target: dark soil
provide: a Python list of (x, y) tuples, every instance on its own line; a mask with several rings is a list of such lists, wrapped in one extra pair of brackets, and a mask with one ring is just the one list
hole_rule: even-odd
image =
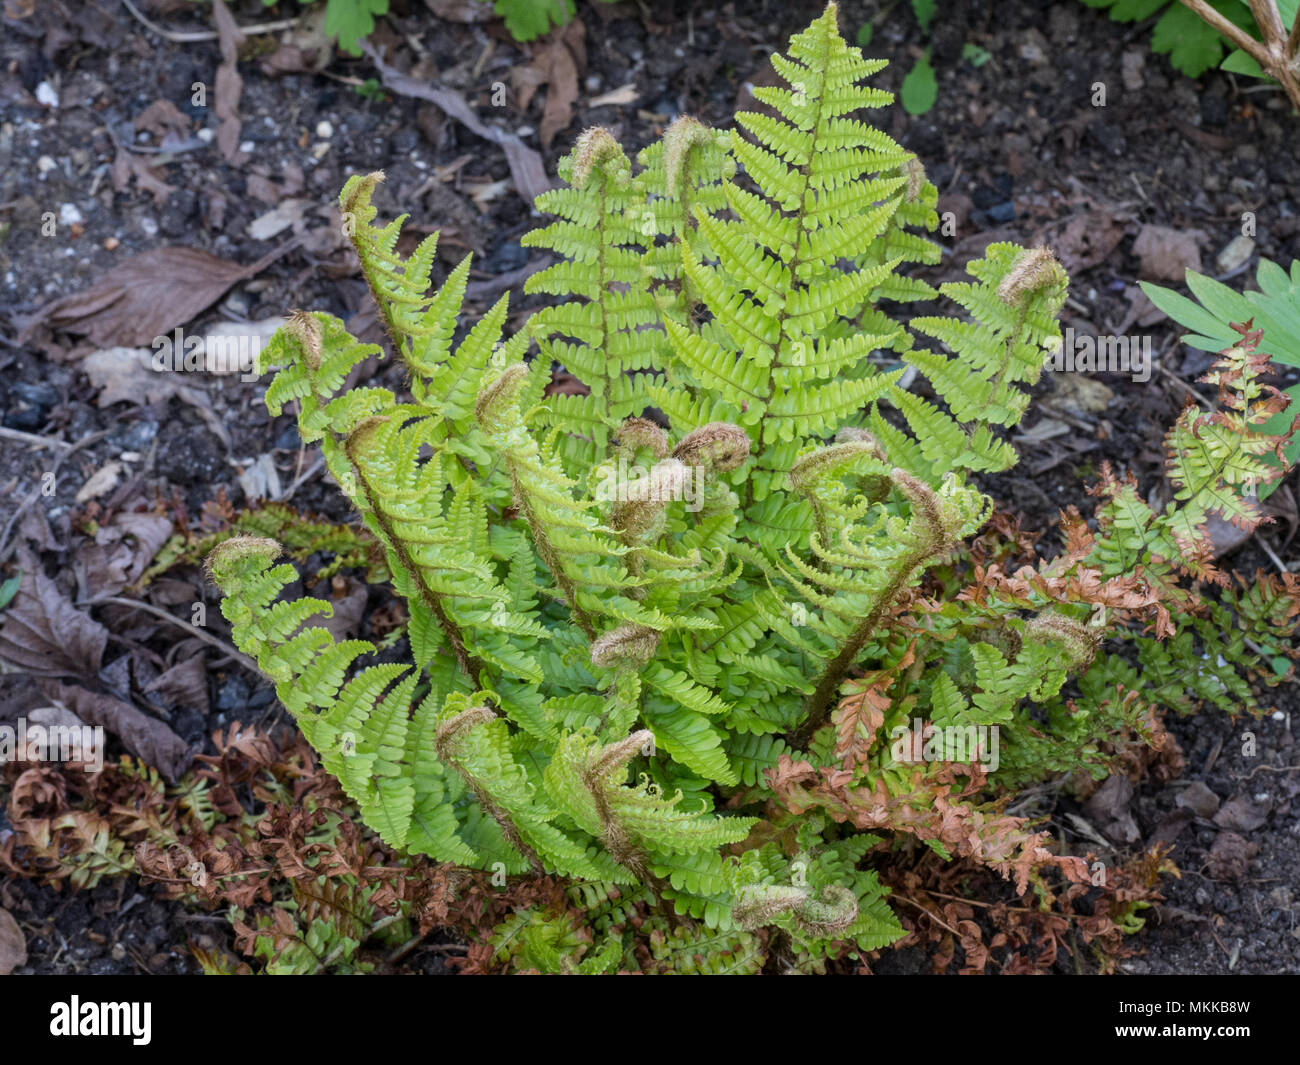
[[(322, 71), (270, 76), (256, 55), (241, 61), (244, 162), (226, 164), (213, 140), (171, 157), (157, 174), (175, 189), (159, 200), (134, 184), (115, 190), (111, 169), (121, 140), (148, 157), (153, 142), (123, 126), (161, 98), (215, 132), (213, 112), (190, 104), (194, 83), (212, 84), (220, 58), (216, 41), (172, 42), (146, 29), (113, 0), (51, 0), (29, 17), (6, 17), (0, 56), (0, 212), (4, 323), (0, 339), (0, 411), (5, 427), (77, 441), (101, 431), (107, 435), (70, 456), (40, 508), (51, 532), (46, 561), (66, 560), (83, 509), (72, 497), (109, 460), (124, 463), (123, 483), (97, 502), (104, 507), (163, 497), (192, 517), (222, 488), (236, 507), (246, 502), (237, 476), (267, 454), (287, 487), (312, 468), (288, 416), (272, 420), (260, 400), (262, 386), (232, 378), (202, 384), (209, 410), (176, 400), (99, 407), (68, 338), (16, 342), (19, 320), (47, 301), (103, 281), (127, 255), (167, 245), (193, 246), (248, 264), (291, 238), (253, 239), (248, 224), (273, 209), (275, 193), (308, 201), (303, 244), (231, 291), (193, 329), (219, 318), (258, 321), (304, 306), (349, 317), (363, 306), (364, 286), (325, 238), (329, 208), (349, 173), (385, 169), (380, 214), (411, 210), (414, 223), (443, 230), (442, 269), (471, 249), (477, 254), (470, 311), (480, 314), (530, 259), (518, 241), (537, 216), (509, 185), (492, 197), (489, 184), (510, 178), (502, 151), (420, 100), (360, 96), (351, 83), (376, 77), (369, 60), (335, 56)], [(1063, 505), (1089, 506), (1083, 490), (1103, 460), (1136, 473), (1146, 491), (1160, 487), (1160, 441), (1209, 359), (1181, 346), (1167, 321), (1144, 326), (1132, 242), (1143, 223), (1200, 232), (1204, 272), (1217, 275), (1216, 256), (1240, 232), (1242, 211), (1257, 212), (1256, 254), (1284, 263), (1300, 255), (1300, 189), (1294, 168), (1296, 127), (1279, 92), (1258, 92), (1217, 72), (1194, 84), (1148, 51), (1145, 28), (1121, 26), (1079, 3), (945, 2), (927, 41), (906, 4), (842, 3), (845, 33), (875, 19), (869, 54), (894, 60), (878, 83), (893, 90), (926, 45), (941, 81), (938, 105), (921, 118), (892, 107), (873, 121), (920, 156), (959, 226), (931, 280), (950, 280), (993, 239), (1056, 245), (1073, 277), (1065, 324), (1093, 334), (1149, 332), (1161, 367), (1146, 384), (1115, 376), (1046, 382), (1021, 439), (1022, 465), (987, 488), (1031, 529), (1048, 529)], [(1202, 816), (1181, 827), (1172, 854), (1183, 875), (1170, 881), (1127, 972), (1299, 972), (1300, 770), (1293, 739), (1294, 687), (1276, 692), (1277, 715), (1252, 723), (1207, 713), (1171, 725), (1188, 759), (1180, 781), (1140, 788), (1132, 806), (1143, 840), (1174, 835), (1175, 798), (1198, 784), (1259, 814), (1234, 830), (1260, 848), (1232, 880), (1210, 877), (1207, 854), (1225, 828)], [(768, 74), (766, 56), (820, 11), (820, 0), (758, 0), (743, 4), (655, 4), (651, 22), (634, 5), (580, 5), (587, 55), (573, 120), (542, 153), (549, 173), (580, 129), (605, 124), (625, 146), (647, 144), (681, 111), (720, 126)], [(0, 899), (26, 930), (32, 972), (194, 971), (188, 941), (222, 929), (130, 882), (71, 897), (24, 882), (0, 885)], [(406, 70), (422, 49), (421, 75), (463, 93), (484, 120), (537, 144), (545, 91), (524, 112), (490, 106), (491, 91), (537, 50), (512, 43), (497, 25), (440, 22), (421, 3), (399, 1), (376, 41)], [(273, 720), (280, 712), (265, 681), (213, 660), (208, 713), (178, 712), (171, 725), (193, 744), (230, 720)], [(1281, 515), (1232, 560), (1242, 571), (1296, 564), (1294, 477), (1272, 498)], [(0, 439), (0, 528), (50, 467), (50, 452)], [(317, 471), (294, 490), (293, 505), (343, 519), (347, 509)], [(230, 6), (243, 25), (297, 12), (247, 0)], [(205, 28), (186, 4), (151, 17), (173, 30)], [(635, 103), (592, 107), (590, 100), (630, 83)], [(42, 83), (58, 91), (57, 109), (36, 100)], [(61, 219), (54, 237), (40, 233), (46, 211)], [(511, 302), (517, 320), (530, 306), (515, 286)], [(965, 44), (989, 54), (979, 67), (962, 55)], [(1069, 844), (1098, 849), (1057, 821)], [(1093, 106), (1097, 82), (1107, 86), (1107, 106)], [(1246, 731), (1258, 737), (1254, 755), (1242, 754)]]

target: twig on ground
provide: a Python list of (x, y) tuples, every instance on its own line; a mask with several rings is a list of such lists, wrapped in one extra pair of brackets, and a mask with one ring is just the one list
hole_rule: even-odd
[(185, 630), (189, 635), (217, 648), (254, 674), (261, 675), (258, 665), (252, 658), (244, 654), (226, 642), (180, 619), (160, 608), (138, 600), (114, 596), (103, 596), (77, 603), (78, 606), (114, 605), (141, 610)]
[[(159, 26), (151, 21), (129, 0), (122, 0), (123, 4), (134, 18), (149, 30), (174, 43), (198, 43), (219, 39), (219, 34), (215, 31), (171, 31)], [(246, 35), (275, 33), (294, 26), (301, 20), (301, 16), (295, 18), (248, 26), (238, 26), (240, 32)]]
[(67, 449), (73, 446), (65, 441), (51, 437), (46, 437), (0, 426), (0, 438), (9, 439), (36, 447), (50, 447)]

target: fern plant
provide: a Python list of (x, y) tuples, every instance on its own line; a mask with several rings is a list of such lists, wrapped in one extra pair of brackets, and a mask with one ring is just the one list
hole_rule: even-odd
[[(1049, 250), (993, 244), (962, 281), (934, 289), (904, 268), (937, 260), (935, 190), (915, 157), (854, 115), (892, 99), (865, 82), (883, 67), (842, 40), (833, 4), (772, 63), (789, 85), (756, 89), (765, 113), (741, 113), (729, 134), (684, 117), (633, 162), (606, 130), (588, 130), (559, 169), (565, 184), (537, 202), (556, 219), (526, 239), (559, 255), (528, 287), (553, 299), (508, 337), (505, 296), (467, 329), (458, 326), (470, 260), (431, 287), (436, 233), (404, 259), (395, 250), (402, 220), (375, 225), (377, 174), (349, 179), (340, 201), (365, 277), (409, 386), (342, 388), (351, 367), (379, 352), (327, 314), (296, 312), (263, 354), (271, 413), (295, 401), (300, 425), (379, 542), (410, 615), (408, 659), (356, 666), (376, 649), (309, 624), (329, 604), (282, 597), (298, 575), (269, 538), (237, 537), (218, 545), (209, 560), (236, 643), (275, 681), (280, 699), (371, 826), (393, 847), (508, 876), (560, 875), (571, 883), (566, 910), (520, 913), (494, 939), (498, 962), (557, 971), (751, 971), (776, 963), (816, 972), (831, 958), (878, 949), (904, 934), (874, 867), (881, 850), (919, 840), (946, 858), (981, 863), (1049, 897), (1053, 876), (1083, 877), (1082, 862), (1052, 852), (1047, 836), (1001, 810), (1005, 789), (1081, 766), (1097, 777), (1140, 738), (1159, 741), (1159, 709), (1199, 705), (1169, 677), (1192, 661), (1202, 675), (1194, 694), (1219, 703), (1251, 694), (1252, 645), (1284, 646), (1297, 588), (1280, 584), (1222, 603), (1211, 617), (1179, 578), (1216, 579), (1202, 525), (1212, 511), (1247, 525), (1260, 519), (1242, 480), (1276, 478), (1259, 424), (1276, 409), (1247, 346), (1230, 350), (1217, 373), (1227, 408), (1208, 423), (1186, 414), (1169, 441), (1177, 500), (1155, 513), (1125, 480), (1109, 474), (1096, 530), (1070, 521), (1064, 553), (1014, 567), (1023, 542), (1008, 536), (973, 480), (1017, 461), (1005, 432), (1021, 420), (1056, 330), (1067, 278)], [(904, 390), (880, 354), (897, 354), (930, 382), (926, 395)], [(966, 757), (924, 753), (938, 730), (972, 739)], [(583, 382), (584, 395), (546, 395), (557, 364)], [(902, 317), (908, 303), (942, 300), (959, 314)], [(1140, 673), (1117, 651), (1123, 641), (1148, 646)]]
[[(1141, 287), (1156, 307), (1177, 323), (1194, 331), (1181, 337), (1183, 343), (1202, 351), (1218, 351), (1238, 341), (1244, 329), (1256, 328), (1261, 335), (1260, 343), (1276, 363), (1285, 366), (1300, 367), (1300, 260), (1292, 261), (1289, 273), (1271, 260), (1261, 258), (1256, 271), (1257, 290), (1238, 293), (1222, 283), (1191, 270), (1186, 271), (1186, 284), (1198, 303), (1170, 289), (1141, 281)], [(1287, 462), (1294, 463), (1300, 456), (1300, 441), (1293, 440), (1284, 451)], [(1269, 428), (1279, 434), (1285, 431), (1288, 415), (1280, 411)], [(1300, 396), (1300, 384), (1294, 384), (1285, 390), (1294, 403)]]

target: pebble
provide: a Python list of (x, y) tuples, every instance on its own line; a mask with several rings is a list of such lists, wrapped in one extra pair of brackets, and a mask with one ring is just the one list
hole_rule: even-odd
[(37, 86), (35, 90), (35, 96), (38, 102), (47, 107), (56, 108), (59, 106), (59, 97), (57, 92), (48, 81), (42, 81)]
[(32, 406), (49, 409), (57, 405), (61, 399), (58, 389), (47, 383), (32, 384), (20, 382), (11, 386), (11, 393), (23, 402)]
[(327, 140), (332, 137), (334, 131), (331, 123), (327, 120), (322, 120), (315, 126), (315, 132), (317, 137), (323, 140)]
[(255, 151), (255, 143), (249, 139), (240, 143), (238, 150), (243, 154), (250, 155)]
[(39, 158), (37, 162), (37, 168), (39, 173), (44, 174), (52, 170), (57, 168), (57, 163), (52, 157), (45, 155)]
[(144, 234), (151, 237), (157, 235), (159, 227), (156, 220), (149, 216), (145, 216), (140, 219), (140, 228)]
[(1238, 235), (1224, 247), (1217, 257), (1216, 264), (1220, 273), (1228, 273), (1247, 262), (1255, 250), (1255, 241), (1246, 235)]
[(211, 143), (216, 137), (215, 131), (209, 128), (202, 128), (197, 134), (198, 138), (205, 143)]
[(65, 203), (60, 206), (59, 213), (60, 222), (64, 225), (70, 226), (80, 224), (84, 222), (84, 217), (76, 206), (70, 203)]

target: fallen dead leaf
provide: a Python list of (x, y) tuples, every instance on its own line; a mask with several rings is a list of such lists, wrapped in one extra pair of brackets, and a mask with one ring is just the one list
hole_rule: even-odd
[(485, 182), (474, 184), (467, 184), (466, 189), (470, 197), (481, 212), (486, 214), (490, 209), (491, 203), (509, 190), (510, 182), (504, 179), (499, 181)]
[(145, 692), (156, 693), (172, 706), (192, 708), (204, 715), (208, 714), (209, 706), (206, 663), (204, 656), (200, 653), (173, 666), (162, 673), (144, 688)]
[(1108, 258), (1119, 244), (1124, 235), (1124, 229), (1107, 211), (1093, 210), (1070, 219), (1061, 231), (1052, 241), (1053, 248), (1071, 276), (1097, 266)]
[(106, 494), (116, 486), (123, 468), (121, 463), (116, 461), (109, 461), (90, 476), (76, 494), (75, 499), (76, 503), (84, 503), (92, 499), (98, 498)]
[(566, 27), (564, 34), (555, 34), (551, 42), (538, 58), (537, 63), (544, 72), (547, 85), (547, 95), (539, 130), (539, 140), (544, 148), (548, 147), (558, 132), (568, 127), (573, 117), (573, 108), (578, 96), (578, 66), (570, 40), (581, 46), (585, 28), (580, 20), (575, 20)]
[(166, 247), (139, 254), (114, 267), (109, 278), (88, 289), (53, 301), (24, 321), (17, 340), (27, 340), (39, 325), (87, 337), (99, 348), (142, 346), (186, 323), (218, 299), (236, 282), (253, 277), (287, 250), (285, 246), (247, 266), (222, 259), (196, 248)]
[(249, 223), (246, 234), (254, 240), (267, 241), (302, 220), (308, 208), (312, 206), (312, 202), (304, 199), (284, 199), (279, 202), (275, 208), (259, 216)]
[(85, 542), (78, 549), (75, 560), (79, 583), (92, 598), (116, 594), (139, 578), (174, 530), (171, 519), (157, 514), (119, 512), (111, 522), (98, 527), (93, 542)]
[(252, 463), (247, 466), (237, 477), (241, 488), (250, 503), (264, 499), (272, 501), (278, 500), (283, 492), (278, 472), (270, 454), (262, 454)]
[(1244, 796), (1236, 796), (1224, 803), (1211, 819), (1222, 828), (1244, 834), (1256, 831), (1267, 823), (1270, 807), (1268, 802), (1257, 802)]
[(143, 713), (130, 704), (110, 695), (74, 685), (66, 685), (54, 680), (47, 680), (40, 685), (46, 696), (56, 703), (70, 710), (88, 724), (101, 726), (119, 738), (131, 754), (157, 769), (169, 783), (176, 783), (192, 759), (192, 753), (188, 745), (168, 725)]
[(175, 373), (163, 373), (152, 370), (153, 352), (144, 348), (111, 347), (93, 352), (82, 360), (81, 367), (98, 393), (97, 405), (104, 409), (117, 402), (150, 405), (182, 393), (194, 391), (193, 387), (183, 383), (184, 375)]
[(242, 90), (242, 79), (237, 70), (238, 54), (245, 38), (223, 0), (213, 0), (213, 15), (219, 37), (219, 44), (222, 60), (217, 69), (214, 88), (214, 112), (219, 121), (216, 143), (226, 161), (236, 163), (240, 161), (239, 143), (242, 126), (238, 111)]
[(261, 60), (261, 70), (270, 77), (293, 73), (317, 73), (328, 65), (334, 53), (333, 44), (329, 35), (324, 32), (324, 25), (327, 15), (326, 5), (316, 4), (304, 10), (297, 18), (293, 27), (279, 37), (279, 48)]
[(4, 614), (4, 624), (0, 631), (0, 658), (37, 676), (51, 677), (62, 676), (96, 677), (109, 636), (108, 630), (88, 615), (78, 610), (59, 590), (55, 582), (46, 577), (36, 556), (24, 548), (18, 553), (23, 576), (18, 593)]
[(1243, 528), (1225, 520), (1217, 513), (1210, 513), (1204, 525), (1213, 547), (1215, 558), (1221, 558), (1236, 550), (1252, 538), (1253, 530)]
[(10, 975), (18, 968), (26, 964), (28, 959), (25, 937), (15, 918), (6, 909), (0, 908), (0, 975)]
[(1118, 842), (1132, 843), (1142, 837), (1133, 816), (1130, 806), (1133, 795), (1133, 785), (1124, 774), (1112, 773), (1084, 805), (1085, 812), (1107, 837)]
[(587, 105), (592, 108), (604, 106), (628, 106), (637, 102), (641, 95), (640, 91), (633, 82), (600, 95), (590, 100)]
[(1155, 225), (1143, 225), (1133, 245), (1133, 253), (1139, 257), (1141, 277), (1148, 280), (1182, 281), (1187, 270), (1201, 271), (1201, 261), (1198, 239), (1203, 240), (1206, 236), (1199, 230), (1181, 230)]
[(301, 628), (323, 628), (330, 632), (337, 642), (354, 637), (361, 631), (361, 624), (368, 598), (367, 586), (362, 582), (346, 575), (337, 575), (327, 582), (323, 581), (310, 588), (310, 594), (331, 604), (333, 611), (331, 616), (327, 617), (322, 614), (314, 615), (306, 620)]
[(160, 143), (170, 132), (188, 134), (194, 129), (191, 119), (177, 108), (170, 100), (161, 97), (142, 111), (133, 121), (134, 128), (139, 132), (148, 132)]
[(115, 191), (126, 191), (133, 178), (139, 188), (150, 193), (154, 198), (156, 204), (161, 206), (175, 190), (175, 186), (169, 184), (154, 172), (161, 163), (157, 156), (147, 156), (136, 154), (119, 147), (116, 153), (110, 173)]

